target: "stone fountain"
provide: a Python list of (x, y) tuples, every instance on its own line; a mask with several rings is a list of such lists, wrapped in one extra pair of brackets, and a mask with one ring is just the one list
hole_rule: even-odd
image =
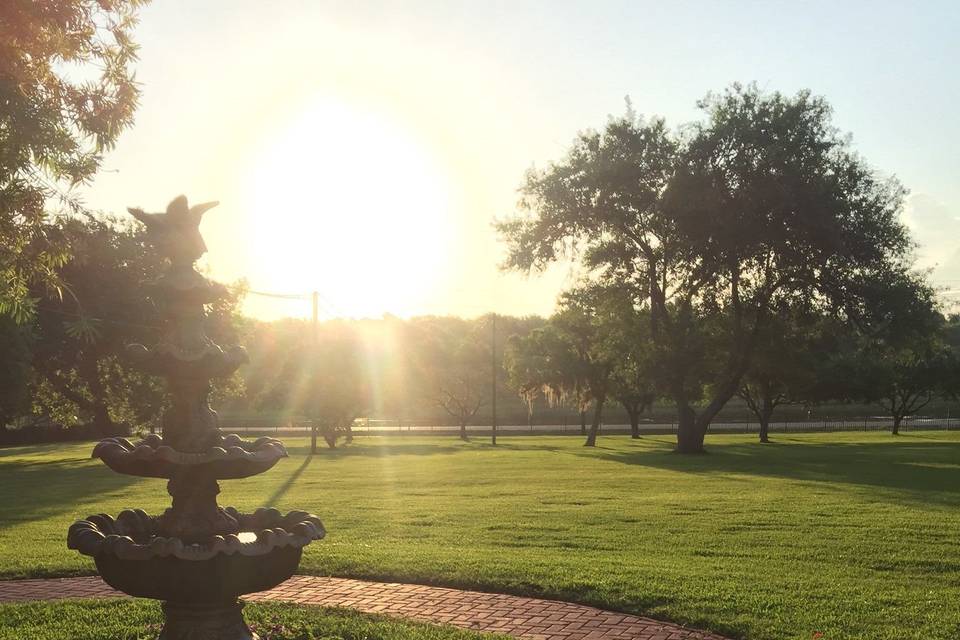
[(258, 509), (250, 515), (217, 504), (218, 480), (242, 478), (265, 472), (288, 454), (280, 441), (268, 437), (249, 442), (236, 435), (221, 435), (216, 414), (208, 405), (211, 378), (230, 376), (247, 358), (241, 346), (224, 351), (204, 333), (205, 306), (225, 296), (226, 288), (203, 277), (193, 265), (207, 249), (198, 229), (203, 213), (218, 203), (212, 202), (190, 207), (182, 195), (171, 202), (164, 214), (148, 214), (139, 209), (128, 210), (146, 226), (147, 237), (170, 262), (148, 292), (164, 320), (162, 339), (154, 348), (131, 344), (129, 355), (144, 372), (166, 377), (172, 404), (163, 417), (162, 437), (151, 434), (135, 444), (124, 438), (109, 438), (96, 445), (92, 455), (120, 474), (166, 479), (173, 505), (160, 515), (152, 516), (140, 509), (124, 510), (115, 518), (101, 513), (72, 524), (68, 534), (68, 547), (93, 557), (100, 575), (111, 586), (130, 595), (161, 600), (166, 621), (159, 640), (257, 640), (243, 619), (239, 595), (270, 589), (292, 576), (298, 567), (303, 547), (326, 534), (320, 519), (301, 510), (283, 514), (275, 509)]

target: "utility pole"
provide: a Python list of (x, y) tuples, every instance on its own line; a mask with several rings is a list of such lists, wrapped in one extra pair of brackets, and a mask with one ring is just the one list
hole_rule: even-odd
[[(312, 291), (312, 315), (311, 338), (311, 343), (313, 348), (313, 352), (311, 358), (317, 358), (318, 336), (318, 315), (319, 296), (318, 291)], [(316, 453), (317, 434), (318, 428), (315, 415), (312, 415), (310, 421), (311, 429), (311, 455)]]
[(318, 315), (319, 295), (318, 291), (312, 291), (312, 343), (315, 348), (317, 346), (318, 338)]
[(492, 397), (491, 401), (492, 413), (492, 445), (496, 446), (497, 428), (497, 409), (496, 405), (497, 397), (497, 370), (496, 347), (496, 312), (492, 314), (491, 346), (492, 378)]

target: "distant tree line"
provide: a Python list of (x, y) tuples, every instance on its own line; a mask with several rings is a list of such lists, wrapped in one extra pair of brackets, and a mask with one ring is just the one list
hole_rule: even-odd
[[(295, 417), (311, 423), (314, 442), (320, 436), (333, 448), (341, 436), (352, 440), (352, 424), (360, 417), (392, 417), (399, 420), (442, 421), (457, 425), (462, 439), (467, 439), (467, 429), (491, 403), (494, 359), (500, 364), (509, 335), (524, 334), (546, 322), (540, 318), (498, 317), (497, 352), (494, 356), (491, 315), (473, 319), (428, 316), (403, 319), (387, 315), (381, 319), (324, 321), (315, 328), (308, 322), (294, 319), (255, 324), (249, 343), (251, 363), (242, 370), (247, 398), (233, 406)], [(500, 394), (514, 396), (505, 372), (499, 370)]]
[[(902, 421), (936, 399), (955, 400), (960, 383), (960, 316), (943, 316), (937, 309), (930, 289), (921, 289), (900, 302), (909, 306), (891, 310), (885, 320), (863, 328), (805, 304), (780, 309), (768, 319), (758, 336), (748, 365), (735, 394), (757, 418), (760, 442), (769, 442), (769, 429), (777, 407), (793, 404), (808, 406), (850, 403), (875, 406), (892, 418), (892, 433), (898, 434)], [(630, 421), (632, 438), (640, 437), (639, 419), (656, 401), (669, 400), (668, 378), (657, 358), (657, 346), (642, 333), (648, 330), (647, 310), (632, 307), (620, 290), (596, 288), (571, 292), (561, 297), (560, 309), (547, 323), (524, 336), (516, 335), (509, 342), (505, 362), (511, 384), (528, 403), (540, 396), (550, 402), (570, 402), (578, 407), (587, 447), (595, 445), (605, 404), (611, 400), (621, 405)], [(722, 353), (716, 344), (725, 337), (720, 317), (716, 326), (705, 326), (698, 360), (712, 368), (722, 366)], [(694, 401), (701, 404), (710, 394), (709, 381), (703, 384)], [(592, 411), (588, 429), (588, 410)]]

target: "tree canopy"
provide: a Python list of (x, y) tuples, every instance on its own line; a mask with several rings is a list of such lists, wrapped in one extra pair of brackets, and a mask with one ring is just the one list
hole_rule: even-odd
[[(832, 125), (830, 105), (806, 90), (791, 97), (735, 84), (720, 94), (711, 94), (699, 103), (706, 119), (674, 132), (660, 119), (644, 120), (631, 111), (610, 120), (604, 130), (580, 133), (564, 159), (528, 173), (521, 189), (520, 214), (497, 225), (510, 250), (506, 266), (523, 270), (540, 269), (563, 257), (579, 257), (586, 278), (630, 289), (635, 307), (649, 309), (650, 334), (667, 392), (678, 409), (678, 451), (699, 452), (711, 420), (738, 391), (763, 324), (778, 306), (793, 299), (813, 300), (824, 308), (854, 314), (867, 289), (909, 269), (910, 238), (898, 218), (905, 190), (894, 178), (883, 179), (852, 150), (850, 141)], [(710, 396), (700, 405), (705, 388)]]
[(104, 152), (113, 147), (122, 131), (131, 125), (139, 94), (132, 70), (137, 48), (131, 38), (141, 0), (7, 0), (0, 4), (0, 311), (23, 321), (33, 313), (36, 300), (30, 289), (38, 283), (57, 293), (64, 285), (57, 272), (71, 254), (68, 239), (59, 234), (60, 227), (48, 224), (51, 212), (87, 212), (70, 188), (90, 180), (100, 167)]
[[(163, 268), (163, 259), (144, 240), (142, 229), (108, 218), (92, 219), (64, 218), (55, 223), (74, 251), (72, 259), (57, 270), (57, 277), (75, 297), (64, 299), (37, 283), (30, 293), (38, 302), (30, 327), (32, 331), (31, 352), (34, 375), (33, 401), (36, 412), (66, 425), (79, 422), (93, 424), (102, 435), (126, 430), (130, 425), (153, 426), (167, 404), (162, 380), (139, 372), (126, 358), (126, 346), (133, 343), (153, 344), (159, 336), (160, 328), (157, 310), (149, 298), (149, 284)], [(237, 314), (241, 290), (233, 289), (231, 295), (213, 305), (206, 323), (211, 338), (226, 345), (240, 341)], [(238, 392), (238, 376), (214, 383), (220, 391)]]
[(461, 439), (467, 440), (466, 427), (470, 424), (484, 405), (489, 404), (492, 378), (489, 327), (486, 322), (471, 323), (460, 319), (427, 317), (412, 321), (408, 336), (413, 347), (409, 353), (411, 369), (422, 382), (421, 392), (427, 401), (437, 404), (459, 427)]

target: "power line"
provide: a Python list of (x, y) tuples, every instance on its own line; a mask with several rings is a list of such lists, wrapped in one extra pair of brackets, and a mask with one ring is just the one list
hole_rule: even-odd
[(280, 299), (302, 300), (311, 298), (311, 294), (289, 294), (248, 290), (247, 293), (250, 294), (265, 297)]
[(267, 298), (285, 300), (305, 301), (309, 300), (320, 309), (327, 318), (341, 317), (346, 317), (346, 314), (336, 305), (327, 298), (317, 291), (313, 291), (306, 293), (283, 293), (253, 290), (247, 290), (248, 294)]

